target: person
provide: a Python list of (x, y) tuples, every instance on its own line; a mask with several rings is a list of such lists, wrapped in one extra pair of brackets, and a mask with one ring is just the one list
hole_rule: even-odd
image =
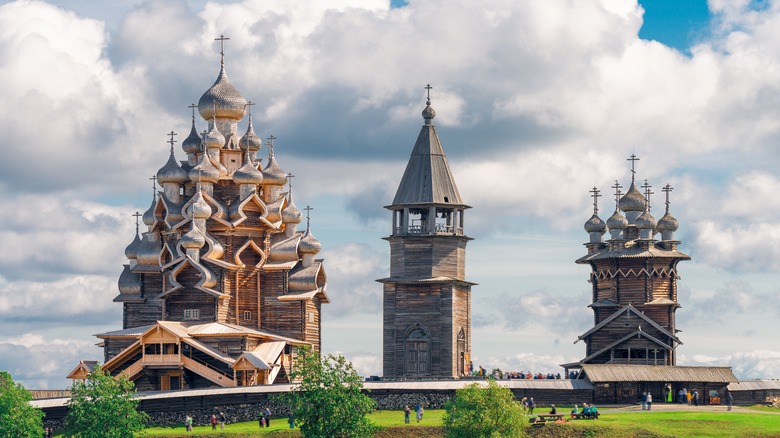
[(647, 411), (651, 410), (653, 398), (651, 392), (647, 392), (646, 397)]
[(646, 410), (647, 396), (647, 392), (642, 392), (641, 397), (641, 402), (642, 410)]
[(678, 391), (678, 403), (683, 404), (685, 399), (685, 395), (686, 393), (684, 388), (683, 388)]
[(693, 394), (693, 398), (694, 406), (698, 406), (699, 402), (699, 395), (698, 390), (694, 390)]
[(53, 428), (46, 427), (44, 431), (44, 438), (52, 438), (53, 434)]
[(265, 426), (270, 429), (271, 412), (269, 407), (266, 407), (264, 411)]
[(571, 418), (575, 418), (577, 416), (578, 412), (578, 406), (579, 405), (575, 404), (571, 412)]
[(549, 413), (553, 415), (557, 414), (557, 412), (556, 408), (554, 404), (551, 404), (551, 409)]
[(732, 410), (733, 397), (729, 390), (728, 392), (727, 390), (726, 395), (727, 410), (730, 411)]
[(290, 411), (288, 414), (288, 422), (290, 429), (293, 429), (294, 427), (294, 417), (292, 412)]
[(599, 415), (596, 407), (595, 404), (591, 404), (590, 407), (590, 412), (589, 414), (590, 418), (597, 419)]
[(673, 392), (670, 386), (666, 386), (665, 388), (666, 394), (665, 401), (668, 403), (672, 403), (673, 401)]
[(410, 422), (410, 414), (411, 410), (409, 406), (407, 404), (404, 409), (404, 420), (405, 424), (409, 424)]
[(212, 427), (212, 430), (216, 430), (217, 422), (217, 418), (216, 414), (212, 414), (210, 423)]
[(693, 394), (692, 393), (689, 389), (686, 395), (687, 400), (687, 404), (690, 406), (692, 403)]
[(258, 421), (260, 429), (265, 427), (265, 422), (264, 413), (262, 409), (261, 409), (258, 415)]
[(186, 431), (191, 432), (193, 427), (193, 419), (191, 415), (189, 414), (187, 414), (185, 418), (185, 425)]
[(531, 397), (528, 402), (528, 411), (529, 415), (532, 415), (535, 407), (535, 403), (533, 397)]
[(218, 417), (219, 422), (221, 431), (222, 430), (224, 430), (226, 421), (226, 417), (225, 414), (221, 411), (220, 410)]
[(416, 417), (418, 424), (421, 420), (422, 422), (424, 410), (422, 403), (418, 403), (416, 407)]
[(584, 418), (589, 418), (590, 414), (590, 408), (588, 404), (587, 403), (583, 403), (583, 405), (582, 414)]

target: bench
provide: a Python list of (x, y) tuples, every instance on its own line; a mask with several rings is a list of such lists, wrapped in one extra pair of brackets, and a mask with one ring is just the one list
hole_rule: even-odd
[(559, 420), (564, 420), (565, 414), (538, 414), (537, 416), (529, 418), (529, 422), (534, 426), (541, 426), (546, 424), (549, 422), (553, 422)]
[(595, 415), (595, 416), (591, 414), (587, 414), (587, 415), (581, 412), (579, 412), (575, 414), (571, 414), (572, 418), (577, 419), (597, 419), (599, 415), (598, 411)]

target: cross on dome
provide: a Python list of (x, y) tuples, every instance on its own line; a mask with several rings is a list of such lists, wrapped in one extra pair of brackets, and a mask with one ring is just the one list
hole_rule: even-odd
[(271, 133), (267, 139), (267, 143), (269, 150), (269, 158), (274, 156), (274, 142), (277, 138), (272, 134)]
[(194, 103), (193, 103), (187, 107), (192, 109), (192, 121), (194, 125), (195, 119), (195, 109), (199, 106)]
[(139, 232), (139, 218), (143, 215), (138, 211), (136, 211), (132, 216), (136, 217), (135, 218), (136, 234), (140, 233)]
[(427, 105), (430, 105), (431, 101), (430, 100), (430, 91), (433, 87), (429, 84), (428, 83), (425, 87), (425, 88), (427, 91)]
[(635, 173), (636, 175), (635, 168), (635, 162), (641, 160), (633, 154), (632, 154), (630, 158), (626, 160), (631, 162), (632, 182), (632, 184), (635, 180)]
[(600, 189), (599, 191), (595, 185), (591, 191), (590, 189), (591, 196), (593, 199), (594, 214), (598, 214), (598, 197), (600, 197), (603, 195), (600, 195)]
[(671, 185), (667, 183), (662, 189), (663, 192), (665, 192), (665, 196), (666, 198), (665, 202), (666, 208), (666, 213), (669, 213), (670, 199), (669, 201), (670, 196), (670, 192), (674, 189), (670, 186)]
[(618, 180), (615, 180), (615, 184), (610, 187), (615, 189), (615, 194), (616, 210), (618, 207), (620, 198), (622, 194), (621, 190), (619, 190), (623, 187), (620, 185)]
[(292, 173), (288, 173), (286, 176), (288, 182), (289, 190), (292, 191), (292, 178), (296, 177)]
[(157, 176), (155, 175), (148, 179), (153, 181), (153, 198), (155, 198), (156, 200), (157, 188), (156, 189)]
[(257, 105), (254, 102), (250, 101), (249, 101), (245, 104), (245, 108), (247, 108), (248, 114), (248, 115), (251, 119), (251, 106)]
[(644, 185), (643, 183), (642, 187), (645, 191), (645, 198), (647, 206), (648, 212), (650, 209), (650, 195), (655, 193), (649, 189), (653, 186), (649, 185), (649, 184), (647, 180), (645, 180)]
[(170, 143), (170, 146), (171, 154), (173, 154), (174, 143), (177, 142), (174, 138), (177, 134), (173, 131), (171, 131), (171, 132), (167, 134), (171, 138), (166, 142)]
[(311, 212), (314, 208), (308, 205), (303, 209), (307, 212), (307, 231), (310, 227), (310, 210)]
[(213, 39), (216, 41), (220, 41), (220, 46), (221, 64), (224, 65), (224, 42), (225, 40), (229, 40), (231, 38), (225, 37), (225, 36), (221, 34), (220, 37)]

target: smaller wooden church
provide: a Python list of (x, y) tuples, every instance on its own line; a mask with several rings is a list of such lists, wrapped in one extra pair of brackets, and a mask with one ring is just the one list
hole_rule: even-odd
[[(163, 390), (269, 384), (289, 381), (298, 347), (306, 345), (319, 352), (321, 344), (321, 305), (329, 302), (323, 260), (316, 258), (322, 247), (312, 233), (308, 206), (305, 232), (297, 229), (304, 216), (294, 203), (290, 175), (283, 171), (275, 158), (273, 135), (265, 145), (254, 130), (250, 111), (244, 134), (237, 127), (252, 106), (229, 81), (225, 68), (223, 47), (220, 70), (216, 80), (194, 106), (189, 136), (181, 144), (187, 160), (177, 162), (174, 151), (175, 133), (170, 133), (170, 155), (153, 179), (163, 187), (155, 191), (150, 207), (143, 215), (136, 213), (136, 236), (124, 252), (128, 260), (118, 280), (119, 294), (113, 300), (123, 306), (122, 329), (97, 335), (104, 350), (103, 367), (113, 375), (126, 374), (140, 390)], [(68, 377), (84, 378), (94, 363), (81, 361)], [(208, 125), (201, 134), (196, 127), (195, 108)], [(257, 155), (263, 146), (267, 147), (267, 162)], [(146, 230), (139, 235), (138, 217), (142, 217)]]

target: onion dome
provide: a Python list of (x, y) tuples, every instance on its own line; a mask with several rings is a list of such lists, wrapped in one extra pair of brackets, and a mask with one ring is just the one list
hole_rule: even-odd
[[(159, 262), (159, 258), (161, 250), (161, 244), (156, 234), (146, 233), (141, 241), (138, 248), (137, 259), (138, 264), (143, 265), (157, 265)], [(152, 240), (153, 236), (155, 240)]]
[(313, 235), (307, 226), (307, 230), (304, 236), (301, 240), (299, 244), (298, 249), (299, 253), (304, 254), (316, 254), (320, 252), (321, 248), (321, 244)]
[(242, 150), (247, 151), (251, 151), (255, 152), (259, 150), (262, 146), (263, 142), (261, 138), (254, 132), (253, 127), (251, 114), (250, 112), (249, 116), (247, 132), (241, 138), (239, 142), (239, 146)]
[(189, 178), (194, 181), (203, 182), (214, 183), (218, 181), (221, 175), (219, 170), (213, 164), (206, 153), (201, 154), (197, 165), (192, 168), (189, 173)]
[(190, 230), (183, 235), (180, 241), (181, 246), (186, 249), (197, 249), (202, 248), (205, 244), (205, 237), (196, 227), (193, 221)]
[(158, 170), (157, 177), (158, 182), (162, 184), (167, 183), (173, 183), (182, 184), (188, 180), (188, 174), (176, 161), (173, 153), (173, 149), (171, 149), (171, 153), (167, 162), (163, 167)]
[(616, 229), (623, 230), (627, 228), (628, 222), (626, 218), (620, 213), (619, 209), (616, 208), (615, 212), (613, 214), (607, 221), (607, 225), (609, 229)]
[(263, 171), (263, 184), (272, 185), (277, 185), (282, 186), (286, 184), (287, 180), (287, 174), (280, 168), (275, 159), (273, 155), (270, 155), (268, 164)]
[(646, 200), (645, 198), (638, 189), (633, 180), (629, 190), (619, 201), (619, 206), (622, 211), (627, 212), (640, 212), (645, 210)]
[(118, 289), (121, 294), (140, 294), (142, 290), (141, 281), (141, 276), (135, 273), (132, 273), (129, 266), (125, 265), (123, 271), (120, 275), (118, 282)]
[(141, 240), (137, 230), (136, 232), (134, 240), (126, 247), (125, 252), (125, 257), (131, 260), (137, 259), (138, 248), (140, 244)]
[(195, 126), (194, 116), (193, 118), (191, 131), (188, 136), (182, 143), (182, 148), (186, 154), (196, 154), (202, 151), (202, 143), (201, 138), (198, 133)]
[(263, 173), (256, 168), (251, 162), (249, 158), (249, 154), (248, 151), (245, 155), (244, 164), (234, 172), (233, 179), (236, 184), (251, 184), (255, 185), (260, 184), (263, 180)]
[(289, 192), (288, 202), (286, 206), (282, 212), (282, 222), (290, 224), (299, 224), (302, 220), (302, 213), (295, 205), (293, 200), (292, 191)]
[(584, 225), (586, 232), (591, 233), (598, 232), (602, 234), (606, 233), (606, 225), (603, 220), (600, 219), (597, 214), (594, 213), (592, 216)]
[(656, 226), (656, 222), (655, 218), (651, 215), (647, 209), (636, 219), (635, 225), (638, 229), (653, 230)]
[(197, 191), (193, 198), (193, 202), (190, 207), (191, 215), (193, 219), (206, 219), (212, 216), (212, 210), (210, 205), (206, 201), (203, 196), (199, 186)]
[(671, 215), (671, 213), (667, 211), (663, 217), (658, 221), (657, 225), (657, 229), (659, 232), (670, 231), (675, 231), (678, 229), (679, 223), (677, 219)]
[(154, 211), (156, 204), (156, 198), (153, 198), (152, 202), (149, 208), (143, 213), (142, 220), (144, 224), (150, 227), (152, 226), (157, 222)]
[(432, 120), (435, 116), (435, 111), (431, 106), (431, 102), (429, 98), (426, 103), (426, 106), (422, 112), (422, 114), (423, 118), (427, 121)]
[(221, 66), (220, 72), (215, 82), (200, 98), (198, 104), (198, 109), (200, 114), (204, 119), (209, 120), (213, 117), (239, 120), (243, 118), (246, 112), (246, 105), (247, 101), (229, 81), (223, 63)]
[(204, 139), (204, 143), (206, 148), (221, 148), (225, 146), (226, 142), (225, 136), (221, 133), (217, 127), (216, 123), (212, 122), (211, 129), (205, 134)]

